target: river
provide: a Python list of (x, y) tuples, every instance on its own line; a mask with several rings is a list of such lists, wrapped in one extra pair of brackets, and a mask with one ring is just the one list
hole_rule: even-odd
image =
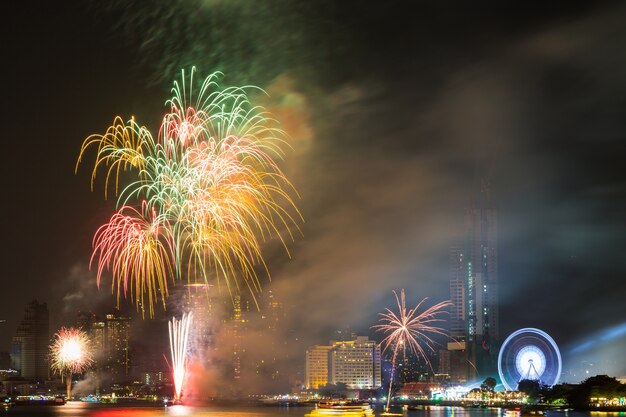
[[(6, 409), (0, 408), (0, 416), (43, 417), (49, 416), (70, 417), (186, 417), (302, 417), (310, 411), (310, 407), (246, 406), (220, 406), (194, 407), (177, 405), (172, 407), (150, 406), (131, 406), (96, 404), (83, 402), (69, 402), (61, 406), (14, 406)], [(429, 406), (422, 410), (411, 410), (404, 412), (404, 416), (409, 417), (520, 417), (519, 413), (509, 412), (496, 408), (470, 408), (439, 406)], [(547, 411), (544, 417), (626, 417), (626, 412), (561, 411)], [(382, 409), (376, 408), (374, 413), (378, 417)]]

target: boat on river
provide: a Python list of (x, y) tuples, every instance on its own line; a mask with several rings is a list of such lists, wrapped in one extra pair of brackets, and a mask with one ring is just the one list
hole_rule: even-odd
[(327, 402), (321, 402), (317, 403), (315, 408), (309, 413), (304, 415), (307, 417), (320, 417), (337, 415), (337, 416), (360, 417), (374, 417), (374, 412), (370, 404), (366, 402), (338, 401), (329, 401)]
[(15, 397), (12, 402), (12, 404), (17, 406), (20, 405), (64, 405), (66, 402), (65, 398), (61, 396), (32, 395), (27, 395), (25, 396), (21, 395)]

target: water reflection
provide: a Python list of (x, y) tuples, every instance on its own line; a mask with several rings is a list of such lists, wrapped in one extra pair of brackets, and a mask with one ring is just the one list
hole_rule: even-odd
[[(219, 407), (215, 406), (197, 407), (180, 405), (165, 407), (159, 405), (134, 407), (122, 405), (98, 404), (82, 402), (70, 402), (61, 406), (14, 406), (6, 409), (0, 408), (0, 417), (8, 416), (37, 417), (150, 417), (182, 417), (186, 416), (201, 417), (302, 417), (306, 414), (311, 412), (312, 407), (285, 407), (263, 406), (251, 407), (243, 406)], [(496, 408), (471, 408), (440, 406), (425, 406), (402, 412), (405, 417), (528, 417), (517, 410), (507, 410)], [(626, 412), (594, 412), (570, 411), (547, 411), (544, 417), (626, 417)], [(379, 417), (383, 409), (375, 408), (375, 416)]]

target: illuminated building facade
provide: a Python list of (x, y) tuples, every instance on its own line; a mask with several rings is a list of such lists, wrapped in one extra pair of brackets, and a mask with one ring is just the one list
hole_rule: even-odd
[(105, 315), (104, 319), (91, 312), (79, 311), (76, 325), (89, 334), (94, 354), (94, 362), (93, 369), (97, 377), (98, 389), (103, 380), (116, 384), (124, 383), (129, 379), (131, 363), (129, 342), (131, 325), (131, 318), (120, 314), (117, 310)]
[(188, 284), (184, 286), (183, 303), (183, 312), (193, 312), (193, 320), (190, 332), (189, 340), (193, 342), (192, 349), (200, 353), (206, 353), (212, 343), (214, 321), (215, 319), (215, 301), (210, 295), (210, 286), (206, 284), (197, 283), (199, 284)]
[(306, 389), (318, 389), (324, 386), (328, 383), (329, 353), (332, 347), (333, 346), (316, 345), (311, 347), (306, 350), (305, 369), (305, 385)]
[(327, 384), (345, 383), (349, 389), (376, 389), (382, 385), (381, 376), (381, 355), (380, 346), (374, 341), (365, 336), (356, 336), (353, 340), (331, 341), (329, 345), (318, 345), (308, 348), (306, 352), (305, 379), (305, 388), (310, 389), (317, 389)]
[(344, 383), (351, 389), (374, 389), (378, 388), (382, 385), (381, 376), (381, 357), (380, 346), (374, 341), (365, 336), (357, 336), (355, 340), (349, 341), (333, 342), (330, 350), (329, 359), (329, 382), (333, 384)]
[(117, 312), (106, 314), (104, 322), (105, 326), (104, 339), (104, 344), (105, 358), (103, 370), (108, 378), (113, 383), (123, 383), (129, 378), (130, 372), (130, 365), (129, 344), (131, 325), (131, 318), (126, 316), (121, 315)]
[(247, 320), (243, 313), (248, 313), (250, 310), (250, 303), (246, 300), (242, 300), (241, 296), (237, 295), (232, 298), (232, 313), (231, 318), (233, 342), (232, 348), (233, 354), (232, 358), (233, 378), (237, 380), (241, 378), (242, 366), (242, 357), (245, 353), (245, 348), (242, 343), (242, 338), (245, 332)]
[(17, 329), (11, 345), (11, 366), (15, 369), (19, 370), (22, 377), (38, 380), (44, 380), (48, 378), (49, 374), (49, 363), (48, 359), (50, 338), (49, 325), (49, 315), (46, 303), (39, 303), (36, 299), (27, 304), (25, 310), (24, 317)]
[(457, 244), (451, 247), (449, 263), (450, 268), (449, 272), (450, 276), (450, 300), (452, 303), (450, 314), (450, 335), (453, 340), (466, 340), (466, 279), (464, 255), (464, 248), (462, 244)]
[(413, 399), (428, 399), (432, 398), (431, 392), (442, 391), (443, 389), (442, 384), (438, 382), (429, 382), (419, 381), (417, 382), (410, 382), (404, 383), (397, 393), (398, 396), (407, 397)]

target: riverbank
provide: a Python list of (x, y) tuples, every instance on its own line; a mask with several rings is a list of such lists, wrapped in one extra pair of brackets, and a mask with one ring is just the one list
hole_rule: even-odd
[(568, 411), (570, 410), (590, 412), (596, 411), (607, 412), (626, 412), (626, 404), (621, 406), (601, 406), (575, 407), (570, 405), (534, 404), (504, 403), (481, 403), (466, 401), (447, 401), (443, 400), (439, 401), (429, 400), (416, 400), (408, 402), (392, 403), (392, 407), (400, 408), (405, 405), (410, 409), (424, 409), (424, 407), (435, 406), (464, 407), (462, 408), (497, 408), (515, 410), (519, 410), (525, 412), (540, 412), (544, 413), (547, 411)]

